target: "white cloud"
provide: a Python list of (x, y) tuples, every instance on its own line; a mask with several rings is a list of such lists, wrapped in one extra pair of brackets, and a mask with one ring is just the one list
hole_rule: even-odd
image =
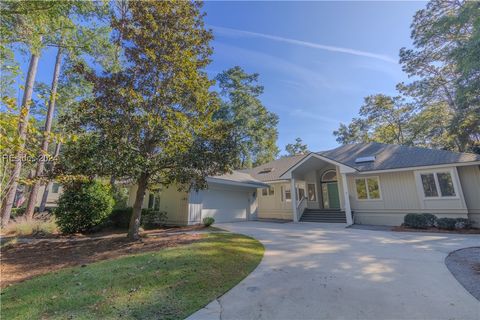
[(217, 59), (227, 59), (230, 64), (237, 65), (244, 67), (256, 67), (255, 71), (260, 71), (258, 67), (270, 69), (283, 74), (277, 79), (281, 82), (295, 90), (310, 90), (310, 95), (312, 92), (311, 90), (327, 89), (345, 93), (358, 92), (359, 88), (355, 85), (344, 83), (346, 82), (338, 83), (331, 79), (327, 79), (321, 72), (317, 72), (311, 65), (309, 68), (269, 54), (229, 45), (216, 41), (214, 45), (215, 53), (222, 53)]
[(289, 114), (294, 117), (312, 119), (337, 125), (342, 121), (334, 118), (332, 118), (323, 116), (316, 112), (314, 112), (307, 110), (299, 108), (294, 108), (290, 110)]
[(396, 59), (393, 58), (387, 55), (380, 54), (348, 48), (327, 45), (283, 37), (261, 33), (254, 32), (236, 29), (228, 28), (216, 26), (210, 26), (217, 32), (226, 35), (230, 36), (245, 37), (252, 37), (268, 39), (274, 41), (287, 43), (300, 46), (333, 52), (336, 52), (365, 57), (376, 59), (391, 63), (397, 63)]

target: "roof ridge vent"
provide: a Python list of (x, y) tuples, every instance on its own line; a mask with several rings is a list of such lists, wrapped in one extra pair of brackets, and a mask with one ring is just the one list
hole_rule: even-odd
[(363, 157), (359, 157), (355, 159), (355, 163), (359, 163), (374, 162), (376, 158), (376, 156), (367, 156)]

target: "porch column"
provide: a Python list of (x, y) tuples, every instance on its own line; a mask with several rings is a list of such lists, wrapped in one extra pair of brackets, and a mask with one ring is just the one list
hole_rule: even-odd
[(349, 197), (348, 181), (345, 173), (341, 173), (342, 180), (342, 184), (344, 195), (345, 212), (346, 216), (347, 225), (349, 226), (353, 224), (352, 214), (351, 209)]
[(293, 213), (293, 222), (298, 222), (297, 205), (297, 198), (295, 184), (295, 180), (292, 174), (291, 183), (291, 198)]

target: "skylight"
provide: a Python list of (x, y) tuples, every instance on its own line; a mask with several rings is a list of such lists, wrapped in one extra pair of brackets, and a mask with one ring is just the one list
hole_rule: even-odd
[(359, 157), (355, 159), (355, 163), (361, 163), (370, 162), (374, 162), (376, 157), (374, 156), (367, 156), (365, 157)]
[(272, 168), (263, 168), (263, 170), (262, 168), (260, 172), (259, 170), (259, 174), (264, 174), (272, 172), (274, 169)]

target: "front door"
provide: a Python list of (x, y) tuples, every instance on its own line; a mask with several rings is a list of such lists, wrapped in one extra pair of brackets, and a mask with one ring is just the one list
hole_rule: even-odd
[(326, 184), (327, 190), (328, 196), (327, 194), (328, 203), (328, 207), (324, 207), (327, 208), (340, 208), (340, 204), (338, 190), (338, 183), (336, 182), (330, 182)]
[(340, 208), (340, 202), (338, 190), (338, 183), (336, 177), (336, 170), (330, 170), (325, 172), (322, 176), (321, 182), (322, 190), (323, 208), (328, 209), (336, 209)]

